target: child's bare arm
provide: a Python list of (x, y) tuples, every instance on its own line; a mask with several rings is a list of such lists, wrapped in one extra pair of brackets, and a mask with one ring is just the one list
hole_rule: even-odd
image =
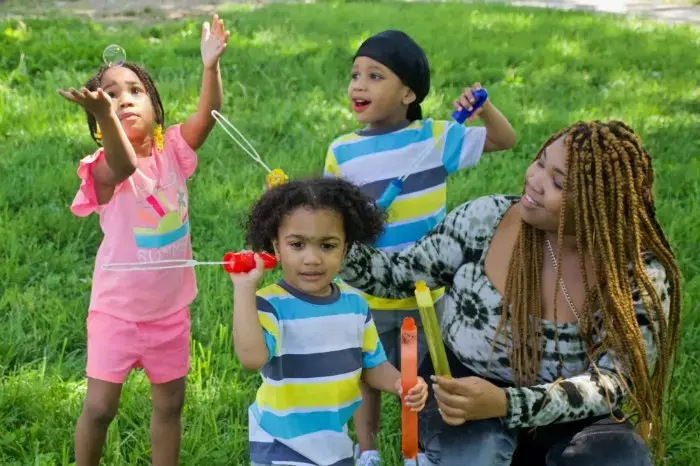
[(483, 108), (483, 110), (479, 116), (483, 122), (486, 129), (486, 138), (484, 146), (484, 152), (489, 152), (505, 150), (509, 149), (515, 146), (517, 140), (515, 131), (506, 118), (493, 104), (487, 101)]
[[(132, 145), (122, 127), (116, 114), (112, 111), (109, 115), (103, 116), (96, 116), (96, 120), (102, 134), (102, 143), (104, 151), (104, 162), (97, 162), (92, 170), (93, 177), (97, 183), (112, 187), (122, 182), (132, 175), (136, 169), (137, 165), (137, 157)], [(102, 92), (101, 89), (97, 92)]]
[[(470, 121), (478, 116), (483, 121), (486, 132), (486, 138), (483, 151), (488, 152), (506, 150), (514, 147), (517, 141), (516, 133), (507, 119), (488, 98), (482, 107), (472, 114)], [(461, 96), (455, 103), (455, 108), (458, 110), (465, 108), (471, 109), (471, 107), (476, 101), (471, 93), (481, 88), (480, 83), (475, 83), (472, 88), (466, 88)]]
[[(386, 361), (376, 366), (362, 371), (362, 379), (366, 384), (378, 390), (395, 394), (399, 394), (401, 390), (401, 374), (390, 362)], [(417, 384), (410, 389), (408, 393), (400, 395), (405, 395), (405, 402), (407, 406), (415, 411), (420, 411), (424, 408), (428, 394), (427, 385), (421, 377), (418, 377)]]
[(215, 121), (211, 114), (212, 110), (221, 110), (223, 98), (223, 89), (221, 77), (219, 57), (225, 50), (230, 33), (224, 29), (223, 21), (214, 14), (211, 30), (208, 23), (204, 23), (202, 29), (201, 50), (203, 66), (202, 83), (197, 111), (182, 124), (181, 133), (183, 138), (193, 150), (197, 150), (203, 145), (214, 125)]
[(79, 91), (71, 87), (68, 91), (60, 90), (56, 91), (68, 100), (78, 104), (93, 115), (102, 134), (102, 142), (104, 153), (104, 159), (97, 162), (92, 168), (92, 175), (97, 185), (96, 188), (99, 202), (104, 203), (108, 201), (115, 186), (125, 180), (135, 172), (137, 165), (137, 156), (112, 107), (112, 100), (100, 87), (95, 91), (90, 91), (85, 87)]
[(378, 365), (368, 369), (364, 369), (362, 373), (362, 379), (366, 384), (375, 389), (380, 391), (393, 393), (397, 394), (398, 383), (400, 382), (401, 377), (400, 373), (390, 362), (386, 361)]
[[(246, 368), (252, 370), (258, 370), (266, 364), (270, 356), (263, 327), (260, 320), (256, 292), (256, 288), (264, 273), (265, 267), (264, 263), (258, 254), (254, 254), (256, 268), (246, 273), (231, 273), (230, 277), (234, 287), (233, 343), (235, 352), (242, 365)], [(275, 322), (267, 327), (276, 327)], [(278, 334), (276, 330), (271, 328), (272, 332)]]
[(236, 355), (243, 366), (251, 370), (258, 370), (265, 365), (269, 357), (269, 352), (266, 345), (263, 330), (258, 317), (258, 312), (256, 304), (255, 286), (240, 284), (234, 287), (233, 344)]

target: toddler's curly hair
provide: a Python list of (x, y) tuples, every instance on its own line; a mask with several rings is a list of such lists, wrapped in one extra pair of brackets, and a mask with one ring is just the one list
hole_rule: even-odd
[(327, 209), (337, 212), (342, 218), (348, 248), (354, 243), (373, 244), (384, 230), (386, 215), (376, 204), (373, 198), (366, 195), (355, 185), (343, 179), (331, 178), (310, 178), (302, 180), (293, 180), (270, 189), (253, 205), (246, 227), (246, 242), (256, 251), (273, 251), (273, 242), (277, 237), (278, 231), (284, 218), (298, 208), (303, 207), (314, 210)]

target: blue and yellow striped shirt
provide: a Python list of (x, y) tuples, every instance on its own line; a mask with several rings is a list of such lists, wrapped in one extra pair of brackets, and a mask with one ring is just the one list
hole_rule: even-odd
[(264, 464), (333, 465), (353, 465), (353, 450), (346, 424), (361, 402), (360, 381), (362, 370), (374, 367), (387, 360), (366, 301), (355, 291), (345, 285), (332, 283), (332, 293), (325, 297), (309, 296), (282, 281), (257, 291), (257, 308), (270, 358), (261, 370), (262, 384), (258, 390), (255, 401), (249, 409), (249, 433), (251, 462)]
[[(390, 207), (388, 213), (389, 218), (384, 232), (375, 245), (378, 249), (388, 252), (400, 251), (411, 245), (424, 236), (445, 217), (447, 194), (446, 186), (447, 176), (457, 171), (477, 164), (482, 155), (487, 132), (484, 127), (467, 127), (452, 121), (437, 121), (425, 118), (379, 133), (366, 132), (351, 133), (335, 139), (330, 145), (325, 162), (324, 175), (343, 178), (359, 186), (363, 192), (376, 200), (380, 197), (391, 181), (409, 171), (411, 175), (406, 179), (402, 191)], [(417, 308), (414, 297), (400, 300), (380, 298), (364, 294), (372, 310), (404, 310)], [(444, 289), (433, 292), (434, 300), (443, 295)]]

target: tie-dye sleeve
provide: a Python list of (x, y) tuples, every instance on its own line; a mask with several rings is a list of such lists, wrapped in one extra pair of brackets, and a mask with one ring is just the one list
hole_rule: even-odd
[(381, 251), (371, 246), (356, 244), (351, 248), (345, 260), (340, 276), (348, 284), (373, 296), (387, 298), (405, 298), (414, 295), (415, 283), (420, 280), (424, 281), (431, 290), (451, 285), (457, 271), (462, 265), (479, 261), (501, 216), (513, 202), (505, 196), (486, 196), (463, 204), (452, 211), (426, 235), (411, 246), (399, 252), (392, 253)]
[[(505, 388), (508, 402), (506, 424), (510, 427), (531, 427), (563, 422), (567, 422), (607, 414), (622, 407), (628, 394), (625, 385), (619, 378), (618, 371), (625, 376), (612, 351), (608, 351), (596, 360), (597, 371), (593, 366), (588, 372), (558, 382), (519, 388)], [(654, 330), (642, 301), (641, 294), (632, 280), (635, 300), (636, 318), (642, 333), (643, 343), (651, 373), (656, 360), (658, 352), (653, 338)], [(664, 316), (668, 319), (669, 305), (669, 287), (663, 265), (645, 255), (645, 266), (647, 274), (655, 288), (662, 303)], [(658, 327), (658, 319), (653, 325)], [(652, 311), (651, 315), (658, 315)]]

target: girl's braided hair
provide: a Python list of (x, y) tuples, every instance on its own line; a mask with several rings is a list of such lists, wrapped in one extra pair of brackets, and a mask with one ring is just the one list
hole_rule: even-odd
[[(125, 62), (118, 65), (104, 65), (86, 82), (85, 87), (91, 91), (96, 91), (100, 85), (105, 72), (112, 67), (119, 66), (127, 68), (135, 73), (143, 84), (154, 108), (155, 114), (155, 120), (157, 124), (164, 126), (164, 111), (161, 99), (157, 89), (152, 79), (146, 70), (140, 66), (132, 62)], [(90, 112), (86, 111), (88, 125), (91, 137), (96, 143), (101, 144), (96, 136), (97, 128), (97, 124), (95, 118)]]

